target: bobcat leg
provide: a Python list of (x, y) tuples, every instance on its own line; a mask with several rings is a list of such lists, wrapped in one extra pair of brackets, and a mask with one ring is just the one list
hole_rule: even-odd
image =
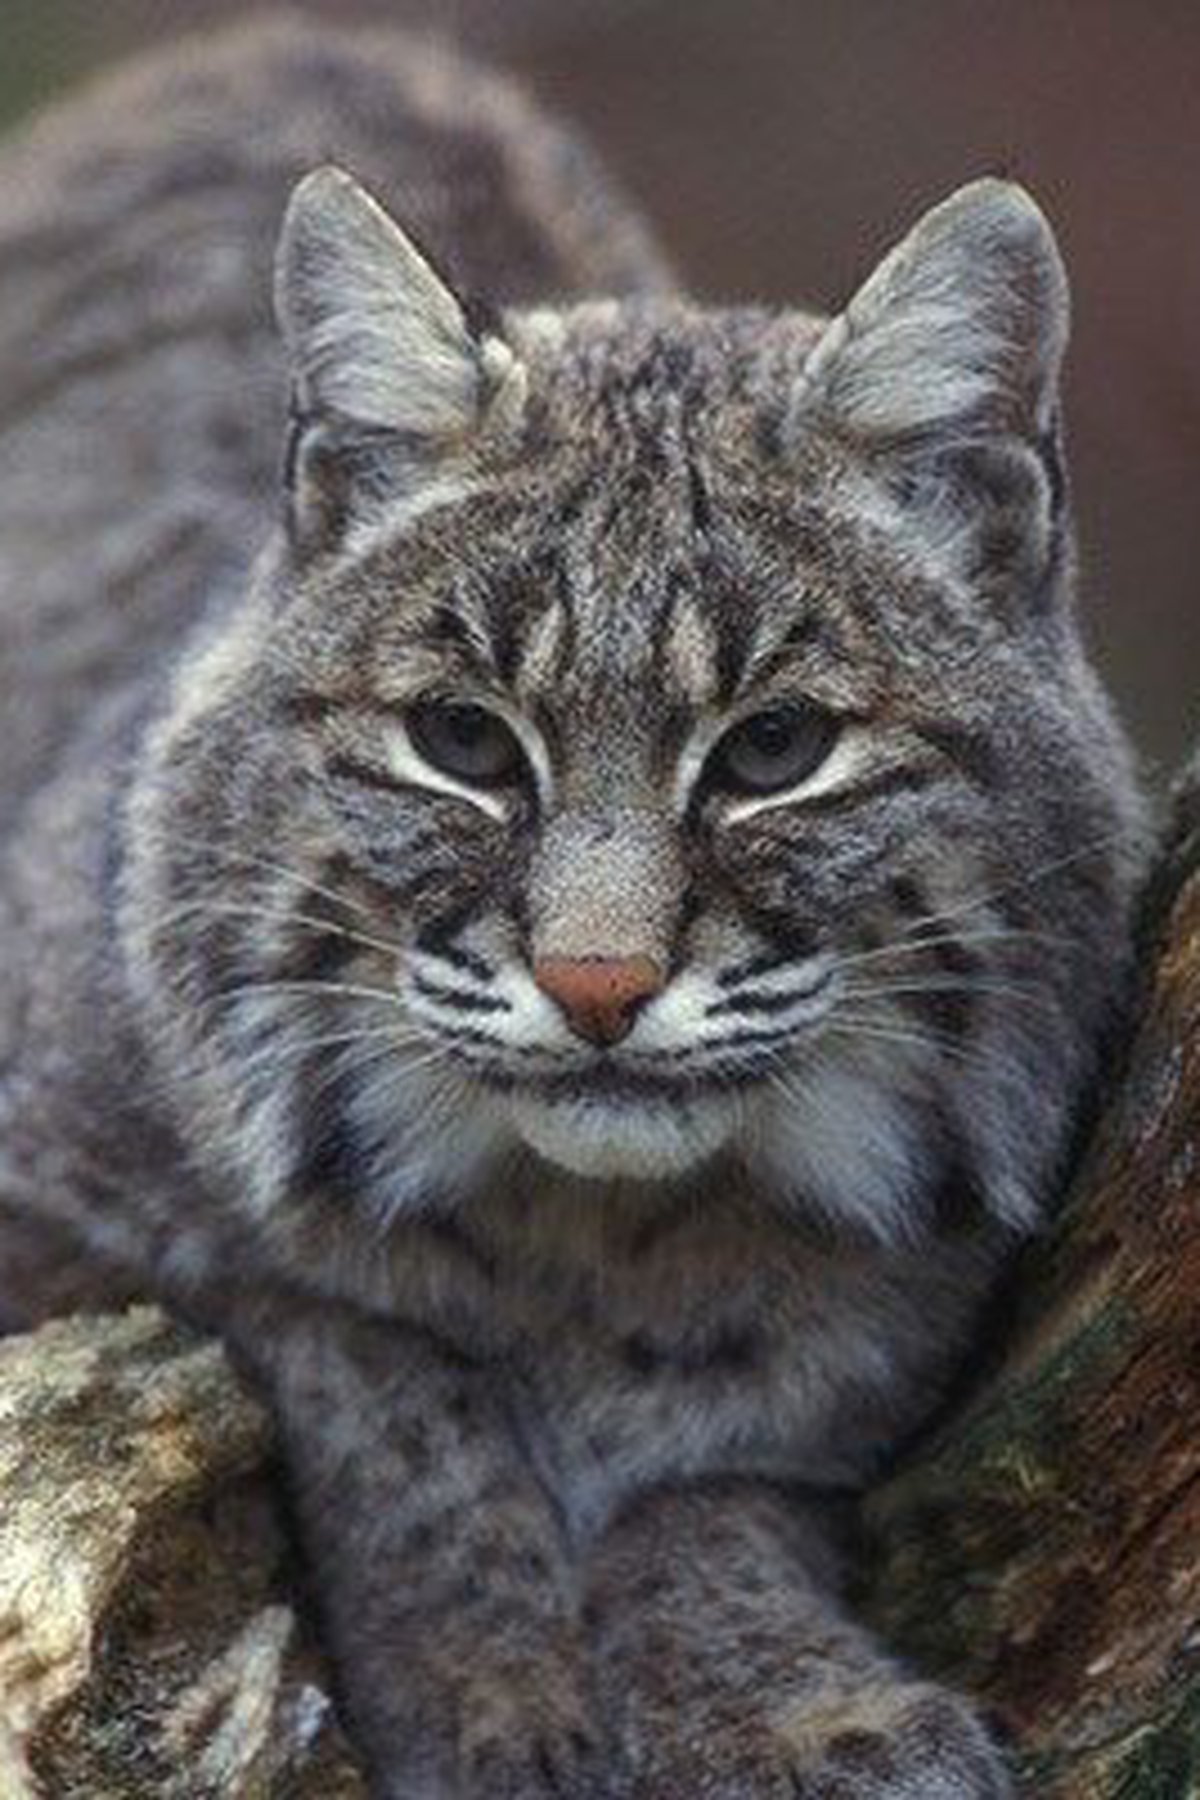
[(256, 1308), (232, 1335), (274, 1401), (292, 1500), (348, 1724), (366, 1755), (379, 1800), (588, 1800), (598, 1792), (601, 1755), (576, 1628), (574, 1578), (551, 1506), (513, 1444), (486, 1371), (424, 1336), (325, 1307)]
[(587, 1602), (602, 1693), (630, 1774), (626, 1791), (635, 1800), (934, 1800), (999, 1800), (1009, 1792), (999, 1756), (964, 1701), (899, 1669), (836, 1607), (830, 1558), (815, 1524), (794, 1502), (764, 1484), (740, 1483), (649, 1495), (612, 1525), (590, 1562)]

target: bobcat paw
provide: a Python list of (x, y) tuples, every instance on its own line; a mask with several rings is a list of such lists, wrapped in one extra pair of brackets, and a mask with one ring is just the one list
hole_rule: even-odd
[(927, 1685), (882, 1683), (819, 1693), (769, 1711), (715, 1696), (709, 1708), (693, 1710), (628, 1744), (630, 1772), (620, 1800), (1008, 1800), (1011, 1791), (1000, 1755), (967, 1705), (951, 1694)]
[(809, 1706), (798, 1705), (774, 1724), (787, 1751), (792, 1794), (796, 1800), (1005, 1800), (1012, 1792), (1000, 1754), (968, 1705), (954, 1695), (930, 1685), (880, 1685), (815, 1697)]
[(599, 1734), (573, 1694), (552, 1681), (532, 1682), (517, 1691), (493, 1692), (465, 1726), (458, 1750), (462, 1792), (472, 1800), (603, 1800), (608, 1791), (606, 1776), (607, 1760)]
[(580, 1732), (535, 1731), (518, 1741), (479, 1743), (464, 1764), (465, 1792), (477, 1800), (603, 1800), (607, 1792), (602, 1758), (595, 1742)]

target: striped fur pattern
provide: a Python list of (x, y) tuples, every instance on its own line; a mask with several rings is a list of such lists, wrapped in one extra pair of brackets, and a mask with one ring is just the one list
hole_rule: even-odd
[[(1051, 1198), (1123, 1001), (1144, 821), (1123, 739), (1080, 646), (1056, 387), (1068, 327), (1065, 279), (1047, 222), (1019, 188), (977, 182), (928, 214), (837, 318), (696, 306), (585, 154), (496, 80), (404, 40), (280, 24), (121, 77), (10, 149), (5, 259), (30, 271), (0, 308), (0, 373), (18, 408), (0, 432), (8, 834), (0, 890), (0, 1213), (85, 1240), (116, 1281), (138, 1280), (220, 1329), (272, 1400), (346, 1712), (383, 1797), (984, 1797), (1005, 1792), (1000, 1762), (965, 1705), (898, 1668), (839, 1609), (826, 1521), (937, 1405), (1008, 1254)], [(616, 1042), (590, 1038), (537, 978), (548, 959), (636, 959), (658, 977)], [(274, 270), (278, 339), (265, 316), (270, 225), (292, 188)], [(56, 322), (33, 354), (28, 296), (39, 283)]]

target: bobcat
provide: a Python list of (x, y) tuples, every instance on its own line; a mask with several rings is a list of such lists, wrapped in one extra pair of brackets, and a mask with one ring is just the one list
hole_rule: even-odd
[[(1007, 1792), (1002, 1760), (967, 1704), (898, 1665), (841, 1608), (835, 1536), (855, 1494), (938, 1405), (1009, 1253), (1045, 1209), (1127, 982), (1129, 919), (1146, 834), (1127, 749), (1078, 639), (1057, 391), (1067, 331), (1067, 286), (1049, 226), (1020, 187), (978, 180), (929, 212), (835, 319), (689, 301), (639, 221), (576, 142), (495, 78), (403, 36), (275, 22), (120, 73), (9, 144), (0, 207), (0, 461), (4, 754), (0, 791), (0, 1211), (9, 1222), (8, 1318), (18, 1320), (34, 1260), (70, 1288), (63, 1243), (86, 1243), (101, 1280), (147, 1289), (221, 1332), (275, 1410), (293, 1507), (348, 1722), (386, 1799), (957, 1800)], [(271, 326), (267, 261), (285, 205)]]

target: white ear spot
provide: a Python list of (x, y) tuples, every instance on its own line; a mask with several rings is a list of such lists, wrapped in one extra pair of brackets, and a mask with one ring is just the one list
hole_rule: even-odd
[(796, 415), (815, 413), (859, 438), (883, 443), (917, 439), (941, 432), (1015, 431), (1035, 437), (1050, 424), (1069, 327), (1068, 285), (1051, 229), (1033, 199), (1016, 184), (988, 179), (969, 184), (929, 212), (884, 260), (819, 340), (804, 366)]
[(276, 263), (275, 306), (302, 411), (329, 413), (362, 425), (429, 438), (454, 437), (472, 428), (501, 387), (512, 396), (519, 384), (517, 363), (510, 348), (494, 335), (478, 341), (456, 296), (379, 204), (346, 172), (328, 165), (306, 176), (293, 192), (282, 230)]

